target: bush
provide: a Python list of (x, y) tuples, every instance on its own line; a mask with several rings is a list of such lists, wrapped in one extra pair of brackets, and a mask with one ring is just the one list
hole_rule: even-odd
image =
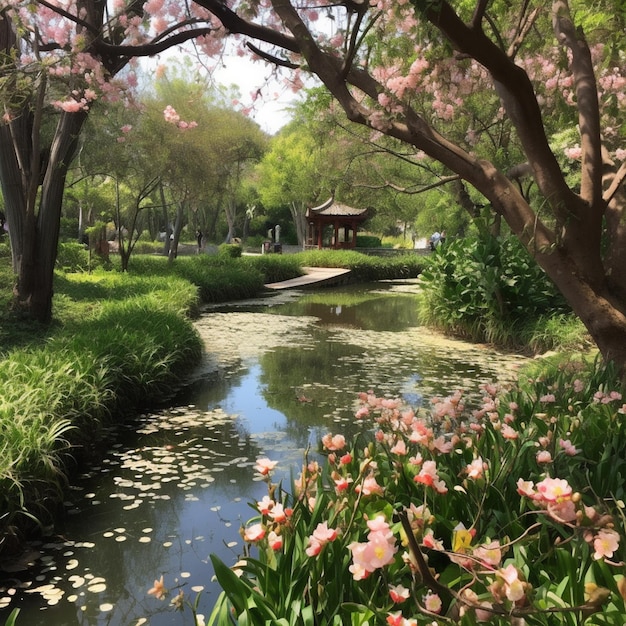
[(58, 244), (58, 249), (56, 263), (57, 267), (67, 272), (84, 272), (89, 270), (90, 266), (90, 256), (88, 248), (84, 245), (76, 242), (68, 242)]
[(224, 243), (219, 245), (218, 250), (218, 257), (237, 258), (242, 257), (242, 246), (238, 244), (226, 244)]
[(356, 248), (377, 248), (381, 247), (381, 240), (378, 236), (362, 235), (357, 235), (356, 240)]
[(451, 333), (463, 336), (475, 341), (487, 341), (501, 344), (514, 343), (515, 337), (521, 334), (526, 323), (542, 316), (572, 312), (554, 285), (524, 249), (516, 238), (511, 237), (503, 240), (492, 238), (458, 239), (438, 248), (429, 258), (420, 278), (422, 292), (420, 311), (424, 323)]

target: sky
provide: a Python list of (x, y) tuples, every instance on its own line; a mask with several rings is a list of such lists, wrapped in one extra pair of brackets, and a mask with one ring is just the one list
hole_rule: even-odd
[[(244, 108), (252, 102), (252, 95), (261, 89), (262, 98), (256, 100), (254, 108), (250, 116), (267, 134), (274, 134), (290, 120), (289, 106), (295, 103), (300, 96), (294, 92), (280, 80), (272, 77), (272, 68), (266, 63), (262, 61), (255, 62), (249, 57), (241, 57), (233, 54), (225, 56), (217, 63), (212, 71), (213, 78), (222, 87), (227, 88), (236, 84), (240, 94), (240, 104), (238, 108)], [(165, 52), (157, 56), (142, 60), (142, 64), (148, 75), (153, 74), (159, 65), (168, 65), (173, 59), (180, 60), (185, 51), (177, 48)], [(195, 54), (189, 50), (188, 55), (190, 59), (195, 59)], [(196, 67), (196, 61), (192, 60), (192, 66)]]
[(236, 84), (241, 92), (242, 105), (249, 102), (250, 96), (260, 88), (264, 98), (257, 105), (250, 117), (255, 120), (264, 131), (270, 134), (274, 134), (290, 120), (289, 106), (294, 104), (298, 97), (293, 91), (275, 79), (264, 86), (265, 78), (272, 73), (268, 65), (263, 62), (252, 62), (249, 58), (245, 58), (233, 56), (225, 59), (225, 65), (214, 72), (214, 76), (218, 83), (224, 86)]

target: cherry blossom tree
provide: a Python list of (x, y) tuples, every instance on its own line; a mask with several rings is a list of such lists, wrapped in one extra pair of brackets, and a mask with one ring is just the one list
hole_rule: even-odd
[(209, 54), (224, 32), (218, 20), (195, 4), (193, 13), (177, 2), (168, 7), (167, 21), (157, 16), (164, 3), (158, 0), (105, 3), (98, 0), (40, 1), (1, 0), (0, 6), (0, 99), (3, 109), (0, 124), (0, 179), (9, 231), (16, 282), (14, 293), (15, 309), (32, 319), (47, 322), (51, 320), (53, 275), (66, 174), (78, 147), (78, 139), (93, 102), (98, 99), (113, 101), (123, 97), (123, 90), (134, 83), (133, 58), (155, 54), (193, 38), (204, 38), (204, 49)]
[[(626, 366), (626, 233), (624, 221), (626, 158), (622, 132), (625, 108), (624, 3), (602, 1), (591, 8), (579, 1), (555, 0), (550, 7), (530, 0), (509, 5), (485, 0), (448, 2), (423, 0), (405, 2), (346, 0), (338, 4), (305, 7), (288, 0), (273, 0), (249, 14), (236, 4), (230, 8), (216, 0), (195, 0), (216, 15), (231, 33), (240, 33), (258, 41), (248, 43), (252, 50), (283, 67), (315, 73), (352, 121), (411, 146), (438, 161), (481, 195), (496, 215), (501, 217), (558, 287), (587, 328), (605, 358)], [(494, 147), (494, 128), (511, 136), (504, 153)], [(465, 123), (465, 137), (448, 134)], [(321, 18), (331, 14), (334, 30)]]

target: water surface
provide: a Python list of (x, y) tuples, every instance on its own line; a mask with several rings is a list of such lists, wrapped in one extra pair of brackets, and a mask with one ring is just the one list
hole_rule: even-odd
[(60, 536), (32, 546), (30, 560), (36, 564), (27, 570), (0, 574), (0, 624), (13, 606), (23, 609), (17, 624), (48, 626), (102, 625), (123, 626), (182, 624), (191, 622), (145, 593), (162, 573), (170, 590), (180, 586), (192, 596), (201, 591), (201, 612), (208, 616), (220, 590), (213, 582), (209, 554), (217, 554), (228, 564), (234, 563), (243, 548), (239, 527), (255, 514), (248, 502), (261, 499), (266, 492), (264, 483), (254, 480), (253, 466), (257, 458), (266, 456), (280, 462), (278, 473), (286, 478), (298, 472), (307, 446), (315, 450), (320, 437), (328, 432), (348, 434), (361, 427), (353, 421), (357, 392), (373, 389), (378, 395), (400, 396), (415, 406), (426, 404), (432, 395), (448, 395), (460, 387), (477, 393), (477, 383), (512, 377), (521, 358), (443, 337), (418, 326), (415, 304), (415, 283), (391, 282), (359, 287), (278, 294), (268, 298), (209, 309), (195, 324), (206, 344), (207, 354), (187, 387), (168, 408), (143, 415), (122, 432), (102, 462), (73, 483), (66, 506), (68, 514)]

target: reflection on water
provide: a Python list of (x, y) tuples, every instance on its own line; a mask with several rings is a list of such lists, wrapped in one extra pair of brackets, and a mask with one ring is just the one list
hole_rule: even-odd
[(314, 450), (322, 434), (340, 431), (349, 437), (359, 426), (353, 421), (356, 393), (371, 388), (379, 395), (401, 396), (416, 406), (435, 394), (450, 394), (458, 388), (476, 389), (476, 381), (495, 380), (521, 360), (475, 346), (443, 338), (417, 326), (414, 296), (401, 292), (408, 287), (392, 283), (367, 289), (329, 290), (286, 298), (287, 303), (275, 307), (276, 300), (208, 312), (196, 324), (207, 345), (207, 356), (195, 379), (170, 409), (145, 415), (123, 432), (104, 460), (74, 484), (67, 503), (68, 517), (60, 537), (33, 548), (34, 569), (6, 573), (0, 581), (0, 621), (15, 605), (23, 608), (18, 624), (67, 626), (104, 624), (115, 626), (183, 624), (183, 619), (165, 604), (145, 594), (162, 573), (170, 590), (179, 585), (192, 596), (202, 591), (200, 610), (207, 616), (220, 590), (211, 581), (210, 553), (215, 553), (228, 563), (234, 563), (242, 548), (239, 527), (255, 514), (247, 503), (265, 495), (265, 484), (253, 481), (253, 462), (262, 455), (278, 461), (284, 478), (297, 471), (308, 445)]

